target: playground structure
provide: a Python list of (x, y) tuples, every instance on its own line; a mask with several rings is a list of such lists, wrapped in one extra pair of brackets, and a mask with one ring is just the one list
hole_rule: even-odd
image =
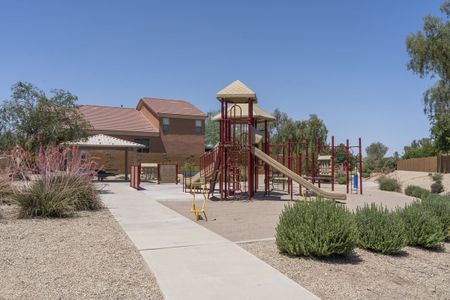
[[(185, 181), (183, 185), (184, 189), (188, 187), (192, 189), (204, 187), (209, 182), (209, 188), (208, 197), (214, 195), (217, 187), (220, 199), (252, 199), (259, 188), (259, 174), (262, 170), (264, 174), (264, 196), (269, 196), (272, 190), (270, 184), (277, 180), (282, 182), (283, 186), (287, 185), (287, 191), (292, 200), (294, 193), (294, 182), (298, 184), (298, 194), (303, 196), (307, 193), (337, 200), (346, 200), (346, 194), (335, 192), (336, 150), (344, 155), (344, 162), (341, 155), (340, 168), (345, 171), (347, 188), (345, 192), (363, 192), (361, 173), (362, 165), (361, 137), (357, 146), (351, 146), (348, 139), (344, 145), (335, 145), (334, 135), (331, 140), (331, 145), (321, 145), (320, 140), (314, 141), (299, 141), (289, 140), (281, 144), (270, 144), (269, 123), (274, 122), (275, 118), (258, 107), (256, 94), (240, 81), (235, 81), (217, 94), (217, 98), (221, 104), (221, 113), (212, 120), (220, 122), (219, 128), (220, 132), (219, 143), (210, 151), (201, 156), (199, 172)], [(321, 184), (325, 182), (331, 182), (331, 191), (322, 189)], [(352, 185), (351, 174), (356, 181)], [(353, 152), (357, 149), (356, 159)]]

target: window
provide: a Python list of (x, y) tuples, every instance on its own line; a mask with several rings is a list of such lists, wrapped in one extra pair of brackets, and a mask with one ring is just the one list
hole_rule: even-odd
[(202, 120), (195, 120), (195, 132), (200, 134), (200, 132), (201, 134), (203, 130), (202, 130), (203, 128), (202, 124)]
[(149, 153), (149, 139), (134, 139), (134, 142), (140, 144), (147, 146), (144, 148), (138, 148), (137, 151), (141, 153)]
[(168, 118), (163, 118), (162, 120), (162, 124), (163, 132), (168, 132), (170, 128), (170, 119)]

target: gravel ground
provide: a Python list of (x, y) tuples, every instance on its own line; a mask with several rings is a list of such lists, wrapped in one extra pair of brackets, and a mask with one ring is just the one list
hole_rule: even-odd
[(406, 247), (404, 253), (398, 256), (387, 256), (359, 249), (355, 250), (353, 255), (348, 258), (337, 257), (326, 259), (304, 258), (290, 257), (279, 252), (274, 241), (240, 244), (243, 248), (266, 262), (323, 299), (450, 299), (450, 243), (446, 243), (441, 251), (429, 251), (417, 248)]
[(17, 219), (17, 207), (2, 205), (0, 209), (3, 218), (0, 218), (0, 299), (164, 299), (155, 279), (135, 247), (113, 218), (108, 209), (95, 212), (83, 212), (72, 218), (60, 219)]

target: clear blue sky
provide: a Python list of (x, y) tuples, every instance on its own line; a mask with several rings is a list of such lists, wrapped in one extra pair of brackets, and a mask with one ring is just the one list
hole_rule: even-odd
[(339, 142), (347, 138), (354, 141), (361, 135), (365, 146), (374, 141), (383, 141), (393, 151), (403, 152), (403, 146), (415, 139), (429, 135), (428, 122), (423, 113), (422, 93), (432, 82), (418, 78), (406, 69), (408, 58), (405, 48), (405, 39), (408, 34), (421, 29), (423, 15), (437, 13), (441, 0), (390, 0), (368, 1), (361, 0), (325, 1), (102, 1), (39, 1), (5, 0), (0, 2), (0, 101), (9, 97), (11, 85), (20, 80), (30, 82), (45, 90), (56, 88), (66, 89), (78, 96), (80, 103), (87, 104), (135, 106), (139, 98), (143, 96), (189, 100), (204, 111), (219, 108), (214, 93), (236, 79), (240, 79), (258, 94), (260, 106), (270, 111), (277, 107), (296, 119), (305, 119), (311, 113), (315, 113), (326, 122), (329, 130)]

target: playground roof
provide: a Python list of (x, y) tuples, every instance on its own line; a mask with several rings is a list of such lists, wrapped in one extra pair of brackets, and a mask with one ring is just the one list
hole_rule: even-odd
[(158, 131), (144, 116), (141, 112), (131, 108), (114, 107), (93, 105), (81, 105), (79, 110), (92, 127), (93, 131), (100, 131), (106, 133), (115, 134), (123, 132), (128, 133), (132, 132), (135, 135), (144, 135), (148, 136), (153, 135), (158, 135)]
[(200, 119), (205, 119), (206, 117), (205, 113), (204, 113), (192, 104), (186, 101), (182, 100), (163, 99), (155, 98), (149, 98), (145, 97), (141, 98), (137, 106), (138, 110), (144, 105), (149, 109), (155, 114), (160, 117), (168, 116), (171, 117), (175, 116), (190, 117), (194, 117)]
[[(247, 121), (248, 111), (248, 104), (246, 103), (242, 103), (238, 104), (234, 104), (237, 106), (241, 108), (241, 109), (237, 108), (233, 108), (234, 105), (229, 107), (228, 110), (228, 118), (232, 119), (236, 118), (237, 119), (242, 119), (246, 122)], [(257, 105), (253, 105), (253, 116), (255, 120), (260, 121), (265, 121), (272, 122), (276, 120), (274, 116), (264, 110)], [(221, 119), (221, 114), (219, 113), (212, 118), (213, 121), (220, 121)], [(233, 115), (236, 114), (236, 116)], [(242, 110), (242, 115), (241, 113)]]
[(223, 100), (227, 102), (238, 103), (248, 103), (249, 99), (257, 101), (256, 93), (240, 81), (236, 80), (226, 87), (218, 92), (216, 96), (218, 100)]
[(115, 149), (144, 148), (147, 146), (129, 141), (102, 134), (97, 134), (89, 137), (85, 140), (80, 140), (72, 142), (65, 143), (65, 145), (69, 145), (73, 146), (89, 148), (106, 148)]

